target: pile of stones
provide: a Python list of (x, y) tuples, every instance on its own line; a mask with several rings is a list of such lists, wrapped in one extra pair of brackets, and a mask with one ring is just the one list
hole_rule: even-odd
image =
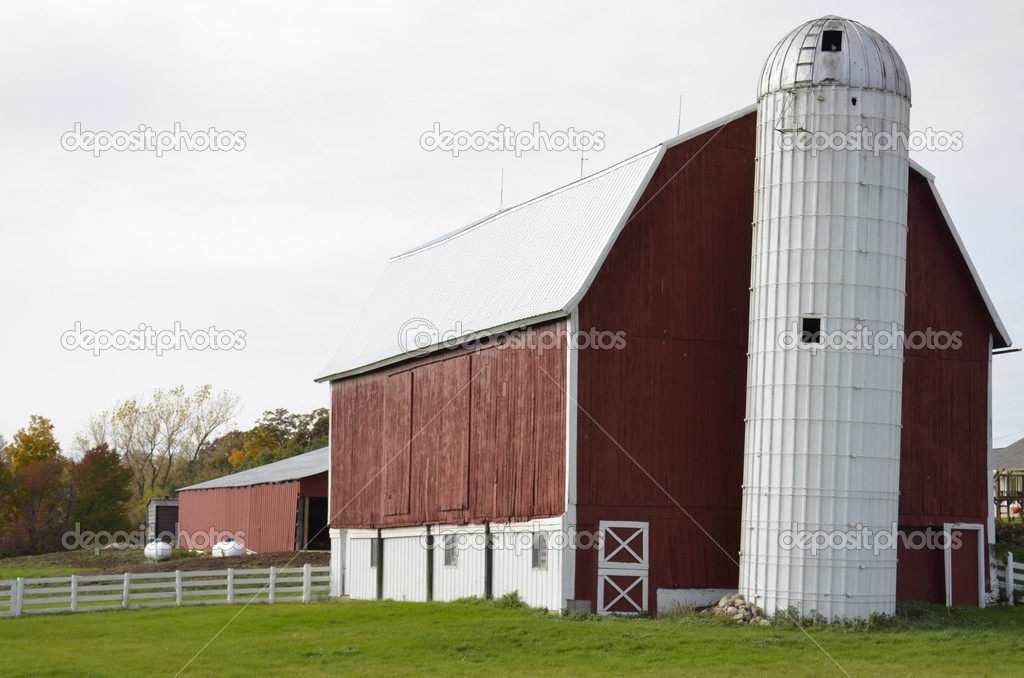
[(746, 601), (743, 595), (734, 593), (722, 597), (715, 607), (707, 609), (702, 613), (718, 616), (729, 616), (738, 624), (745, 625), (760, 625), (767, 626), (771, 624), (769, 620), (763, 617), (763, 609)]

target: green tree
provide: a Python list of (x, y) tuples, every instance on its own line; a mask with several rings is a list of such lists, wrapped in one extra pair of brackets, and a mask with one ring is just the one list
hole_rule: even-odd
[(281, 408), (264, 411), (262, 418), (257, 422), (257, 426), (262, 428), (270, 434), (280, 443), (290, 440), (294, 436), (298, 423), (298, 419), (299, 415), (291, 414), (287, 409)]
[(292, 439), (297, 445), (308, 451), (321, 448), (328, 445), (330, 414), (328, 408), (318, 408), (309, 414), (299, 415), (295, 434)]
[(102, 444), (85, 452), (81, 460), (71, 463), (69, 467), (69, 477), (71, 504), (69, 524), (79, 524), (83, 530), (115, 532), (128, 529), (130, 525), (127, 514), (127, 504), (132, 497), (131, 486), (132, 474), (122, 463), (120, 455), (106, 444)]

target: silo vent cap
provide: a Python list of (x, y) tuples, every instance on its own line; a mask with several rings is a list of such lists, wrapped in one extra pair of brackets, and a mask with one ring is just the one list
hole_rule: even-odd
[(875, 89), (896, 93), (910, 99), (911, 92), (909, 78), (905, 65), (894, 47), (876, 31), (855, 21), (830, 15), (806, 22), (791, 32), (777, 44), (763, 67), (758, 88), (758, 100), (768, 93), (783, 90), (791, 90), (824, 85), (842, 85)]

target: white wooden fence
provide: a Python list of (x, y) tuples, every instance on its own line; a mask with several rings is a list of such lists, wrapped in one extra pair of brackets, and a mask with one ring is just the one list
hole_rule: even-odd
[(20, 578), (13, 580), (0, 580), (0, 617), (55, 612), (71, 612), (92, 610), (258, 602), (307, 602), (329, 596), (329, 566), (314, 567), (308, 565), (292, 568), (236, 569), (112, 575), (74, 575), (61, 577)]
[(1010, 606), (1015, 605), (1015, 590), (1017, 599), (1024, 599), (1024, 563), (1015, 563), (1012, 554), (1008, 552), (1005, 563), (997, 563), (995, 568), (996, 572), (996, 580), (1001, 588), (1005, 593)]

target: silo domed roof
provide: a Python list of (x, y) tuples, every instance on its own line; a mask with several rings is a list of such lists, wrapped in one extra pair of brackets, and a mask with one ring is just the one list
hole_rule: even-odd
[(910, 83), (905, 65), (893, 46), (877, 32), (855, 21), (834, 16), (826, 16), (808, 22), (795, 29), (779, 42), (768, 58), (762, 71), (758, 91), (758, 99), (772, 91), (833, 84), (870, 88), (898, 93), (910, 99)]

